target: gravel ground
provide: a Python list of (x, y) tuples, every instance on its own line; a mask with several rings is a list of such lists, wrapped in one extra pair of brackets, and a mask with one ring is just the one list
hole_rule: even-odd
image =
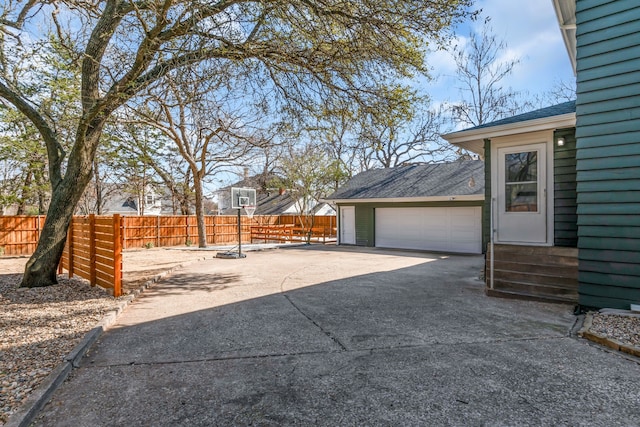
[(610, 314), (594, 313), (592, 319), (592, 324), (589, 330), (600, 335), (615, 339), (621, 343), (640, 348), (640, 317), (636, 317)]
[[(100, 287), (92, 287), (84, 280), (75, 277), (70, 279), (65, 275), (59, 276), (59, 284), (51, 287), (28, 289), (18, 287), (27, 257), (0, 257), (0, 425), (4, 424), (21, 403), (83, 338), (86, 333), (96, 326), (106, 312), (115, 309), (119, 301)], [(150, 250), (125, 252), (123, 258), (123, 287), (126, 292), (140, 287), (145, 281), (181, 263), (215, 256), (215, 251), (173, 250), (159, 248)]]
[[(95, 327), (105, 313), (115, 308), (119, 301), (100, 288), (92, 288), (84, 280), (59, 276), (59, 284), (51, 287), (32, 289), (17, 289), (27, 258), (14, 258), (0, 257), (0, 425), (4, 424), (10, 414), (14, 412), (26, 397), (63, 359), (77, 344), (88, 331)], [(126, 292), (138, 288), (147, 280), (182, 263), (215, 257), (215, 252), (191, 250), (156, 248), (157, 249), (124, 252), (124, 275), (123, 286)], [(618, 340), (624, 343), (640, 347), (640, 318), (598, 313), (593, 316), (592, 331)]]

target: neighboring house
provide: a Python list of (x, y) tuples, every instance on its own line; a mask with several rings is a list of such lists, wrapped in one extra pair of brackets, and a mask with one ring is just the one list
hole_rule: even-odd
[(118, 214), (123, 215), (170, 215), (174, 212), (170, 203), (170, 199), (158, 189), (151, 185), (147, 185), (143, 195), (138, 194), (134, 191), (120, 190), (110, 191), (106, 196), (103, 204), (102, 213), (106, 215)]
[(338, 206), (338, 244), (351, 245), (467, 253), (481, 253), (483, 248), (482, 223), (482, 209), (484, 198), (484, 166), (482, 161), (464, 161), (448, 163), (404, 166), (393, 168), (369, 170), (357, 175), (326, 199)]
[(487, 209), (493, 206), (495, 253), (493, 276), (489, 267), (488, 293), (578, 302), (581, 307), (608, 307), (628, 309), (630, 304), (640, 302), (640, 65), (640, 3), (634, 1), (576, 0), (553, 0), (568, 51), (577, 76), (577, 94), (574, 114), (570, 102), (524, 115), (443, 136), (450, 142), (484, 155), (487, 171)]
[[(306, 204), (300, 200), (293, 197), (290, 192), (283, 189), (268, 188), (269, 182), (273, 181), (274, 176), (269, 176), (258, 175), (251, 177), (246, 177), (242, 180), (231, 185), (221, 189), (216, 192), (218, 200), (219, 212), (220, 215), (237, 215), (237, 210), (231, 208), (231, 187), (244, 188), (252, 188), (256, 189), (256, 202), (257, 206), (254, 215), (299, 215), (305, 206), (308, 212), (302, 212), (302, 214), (311, 214), (320, 216), (336, 214), (332, 206), (324, 202), (319, 203), (314, 200), (308, 200)], [(241, 214), (245, 214), (244, 209)]]

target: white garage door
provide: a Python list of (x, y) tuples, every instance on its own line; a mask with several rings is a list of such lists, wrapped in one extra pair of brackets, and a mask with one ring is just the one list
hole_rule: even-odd
[(377, 247), (425, 250), (468, 253), (481, 253), (482, 240), (481, 207), (416, 207), (414, 208), (375, 208), (375, 238)]

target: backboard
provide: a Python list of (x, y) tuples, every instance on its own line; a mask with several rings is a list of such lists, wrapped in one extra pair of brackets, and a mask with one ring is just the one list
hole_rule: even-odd
[(236, 209), (240, 209), (246, 206), (256, 206), (256, 190), (252, 188), (243, 188), (231, 187), (231, 208)]

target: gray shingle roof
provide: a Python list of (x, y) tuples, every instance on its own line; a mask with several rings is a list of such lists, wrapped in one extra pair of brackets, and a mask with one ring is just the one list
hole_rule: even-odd
[(330, 200), (404, 198), (479, 195), (484, 195), (484, 162), (480, 160), (420, 165), (410, 165), (393, 168), (369, 170), (358, 174), (326, 199)]
[(575, 100), (566, 102), (547, 107), (529, 112), (488, 123), (483, 124), (475, 127), (464, 129), (464, 131), (469, 131), (479, 129), (487, 128), (538, 119), (572, 113), (576, 112)]

